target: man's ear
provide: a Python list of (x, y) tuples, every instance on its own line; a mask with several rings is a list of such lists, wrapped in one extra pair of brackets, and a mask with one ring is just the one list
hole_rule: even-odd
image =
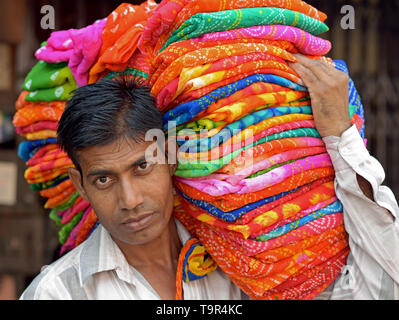
[(82, 178), (80, 171), (75, 168), (69, 168), (68, 171), (69, 176), (73, 184), (77, 190), (79, 194), (85, 201), (89, 201), (87, 197), (87, 195), (83, 187), (82, 182), (83, 179)]

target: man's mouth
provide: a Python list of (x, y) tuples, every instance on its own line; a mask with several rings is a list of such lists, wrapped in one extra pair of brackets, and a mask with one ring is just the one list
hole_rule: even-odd
[(123, 226), (127, 228), (131, 231), (139, 231), (144, 229), (149, 226), (149, 225), (152, 221), (154, 215), (154, 211), (149, 213), (143, 214), (137, 217), (127, 219), (127, 220), (122, 223)]

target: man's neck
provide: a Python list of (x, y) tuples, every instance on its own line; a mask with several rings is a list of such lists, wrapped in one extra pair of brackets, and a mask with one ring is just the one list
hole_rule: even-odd
[(168, 226), (160, 236), (149, 243), (144, 245), (131, 245), (114, 239), (114, 240), (121, 250), (129, 264), (135, 268), (139, 269), (158, 266), (169, 269), (169, 268), (176, 269), (179, 255), (182, 245), (177, 232), (177, 228), (174, 220), (172, 217), (168, 225)]

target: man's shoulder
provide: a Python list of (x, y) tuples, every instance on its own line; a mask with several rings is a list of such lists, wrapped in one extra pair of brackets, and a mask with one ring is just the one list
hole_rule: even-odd
[(66, 297), (56, 296), (62, 294), (61, 292), (69, 287), (73, 287), (80, 283), (80, 259), (82, 250), (86, 244), (85, 242), (51, 264), (42, 267), (40, 274), (37, 275), (32, 282), (23, 293), (20, 299), (25, 300), (48, 299), (67, 299), (70, 297), (64, 296)]

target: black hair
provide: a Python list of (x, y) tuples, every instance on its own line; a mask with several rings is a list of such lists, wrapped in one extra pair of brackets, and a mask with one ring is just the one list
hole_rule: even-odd
[(113, 80), (103, 79), (95, 83), (78, 88), (67, 105), (59, 123), (57, 134), (57, 140), (59, 145), (69, 156), (78, 170), (82, 173), (78, 159), (77, 152), (84, 148), (99, 145), (105, 145), (125, 136), (131, 138), (137, 142), (143, 142), (147, 131), (153, 129), (162, 129), (162, 115), (156, 106), (156, 102), (152, 95), (148, 86), (136, 78), (119, 77)]

